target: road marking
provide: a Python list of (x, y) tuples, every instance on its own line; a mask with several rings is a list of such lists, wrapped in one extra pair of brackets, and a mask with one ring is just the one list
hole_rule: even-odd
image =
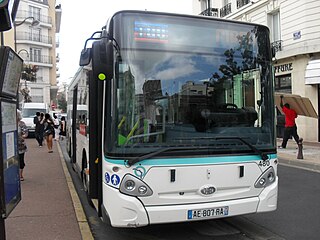
[(57, 144), (57, 146), (64, 173), (66, 178), (67, 183), (71, 197), (76, 215), (77, 220), (82, 238), (84, 240), (92, 240), (94, 239), (91, 231), (85, 214), (81, 203), (77, 193), (74, 186), (71, 176), (69, 172), (63, 156), (62, 151), (60, 147), (60, 144)]

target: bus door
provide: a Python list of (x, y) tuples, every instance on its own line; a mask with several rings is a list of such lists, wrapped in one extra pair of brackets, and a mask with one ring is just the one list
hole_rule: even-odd
[(73, 90), (73, 103), (72, 110), (73, 108), (71, 119), (72, 117), (72, 129), (71, 127), (72, 133), (71, 140), (72, 146), (71, 157), (70, 159), (71, 163), (76, 163), (76, 139), (77, 121), (77, 98), (78, 86), (77, 84)]
[(89, 80), (89, 113), (88, 111), (90, 121), (89, 126), (89, 156), (89, 167), (90, 171), (89, 184), (89, 189), (88, 194), (91, 199), (98, 199), (99, 185), (100, 187), (99, 180), (99, 175), (101, 175), (101, 164), (101, 157), (98, 150), (101, 145), (101, 136), (100, 132), (103, 131), (99, 127), (99, 123), (98, 119), (99, 113), (98, 109), (99, 103), (98, 85), (97, 81), (92, 78), (92, 73), (91, 70), (88, 74)]

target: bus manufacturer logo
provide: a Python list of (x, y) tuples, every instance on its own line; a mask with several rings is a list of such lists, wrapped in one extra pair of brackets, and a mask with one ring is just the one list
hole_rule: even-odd
[(201, 194), (206, 196), (211, 195), (216, 191), (215, 187), (213, 186), (208, 185), (204, 186), (200, 188), (200, 192)]

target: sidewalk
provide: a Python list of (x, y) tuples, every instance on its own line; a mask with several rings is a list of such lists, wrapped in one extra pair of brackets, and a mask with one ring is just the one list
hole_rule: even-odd
[[(320, 171), (320, 143), (318, 142), (308, 142), (304, 141), (303, 144), (303, 150), (302, 148), (303, 155), (303, 159), (297, 159), (298, 151), (298, 147), (295, 141), (293, 140), (289, 140), (286, 149), (277, 149), (278, 152), (279, 162), (283, 164), (292, 165), (299, 167), (305, 168), (316, 171)], [(281, 145), (282, 139), (277, 139), (277, 146)]]
[(6, 233), (6, 240), (70, 240), (93, 239), (80, 203), (62, 155), (60, 146), (54, 141), (53, 153), (48, 153), (46, 145), (41, 148), (37, 145), (35, 138), (27, 138), (28, 151), (25, 156), (26, 166), (24, 170), (24, 180), (21, 184), (22, 200), (5, 221)]

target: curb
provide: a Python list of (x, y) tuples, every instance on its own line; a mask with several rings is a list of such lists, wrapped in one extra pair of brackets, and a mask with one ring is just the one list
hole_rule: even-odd
[(279, 163), (282, 165), (286, 165), (290, 166), (304, 169), (313, 171), (320, 172), (320, 164), (318, 163), (310, 162), (303, 159), (300, 160), (296, 159), (295, 159), (291, 156), (287, 156), (284, 154), (279, 154), (278, 152)]
[(77, 220), (82, 238), (84, 240), (94, 240), (94, 239), (85, 214), (81, 203), (74, 186), (72, 179), (65, 162), (64, 159), (61, 148), (60, 149), (60, 144), (57, 144), (58, 151), (59, 153), (60, 159), (63, 169), (64, 174), (67, 182), (68, 188), (70, 193), (74, 208)]

